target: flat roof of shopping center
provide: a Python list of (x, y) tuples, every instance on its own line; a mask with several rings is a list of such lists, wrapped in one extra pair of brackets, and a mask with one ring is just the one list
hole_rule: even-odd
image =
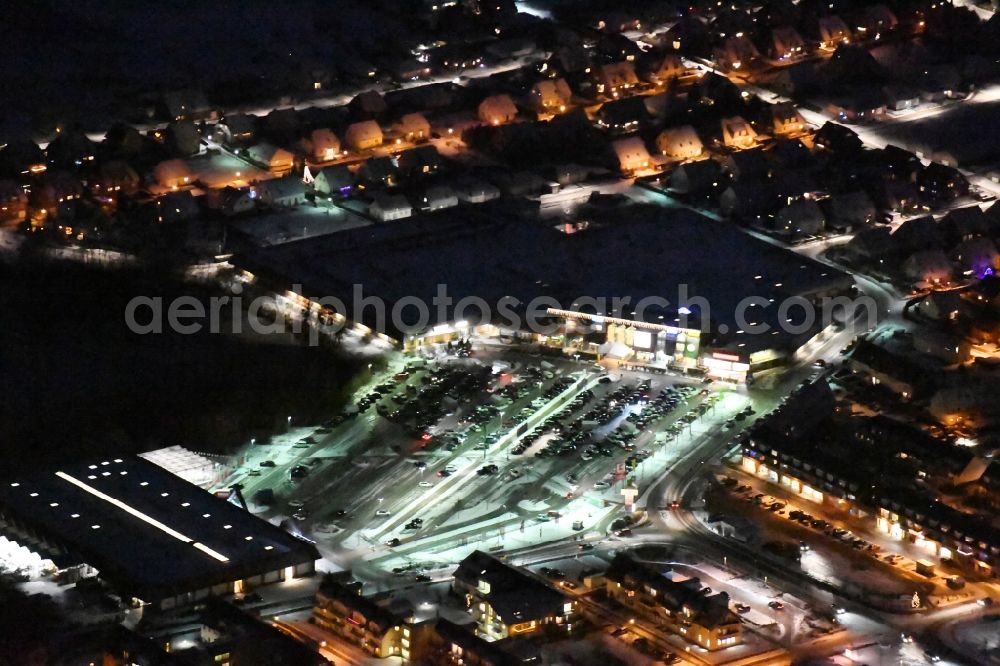
[[(378, 330), (369, 307), (358, 318), (351, 309), (353, 285), (362, 285), (364, 295), (381, 297), (389, 306), (411, 296), (430, 304), (441, 283), (455, 303), (466, 296), (479, 296), (493, 307), (502, 298), (512, 296), (523, 304), (541, 296), (553, 298), (561, 309), (575, 309), (581, 298), (629, 298), (621, 316), (635, 319), (630, 309), (645, 297), (667, 298), (669, 307), (646, 309), (644, 321), (673, 325), (684, 284), (689, 298), (700, 296), (709, 302), (712, 325), (725, 324), (731, 333), (737, 329), (734, 313), (741, 299), (753, 295), (775, 300), (772, 307), (761, 307), (752, 321), (776, 320), (776, 310), (782, 298), (847, 288), (854, 280), (845, 273), (756, 238), (728, 223), (715, 221), (688, 210), (638, 204), (590, 212), (587, 228), (571, 233), (538, 219), (536, 211), (512, 202), (500, 201), (475, 207), (464, 207), (247, 252), (232, 259), (233, 264), (284, 289), (300, 284), (306, 297), (334, 296), (346, 304), (348, 318)], [(429, 327), (463, 318), (431, 308)], [(698, 308), (689, 327), (698, 328)], [(382, 330), (397, 339), (399, 331)], [(773, 338), (766, 341), (766, 348), (775, 346)]]
[(63, 559), (92, 565), (112, 586), (149, 602), (313, 561), (319, 557), (314, 546), (139, 457), (123, 457), (63, 465), (59, 468), (0, 481), (0, 513), (8, 523), (29, 532), (39, 541), (62, 551)]

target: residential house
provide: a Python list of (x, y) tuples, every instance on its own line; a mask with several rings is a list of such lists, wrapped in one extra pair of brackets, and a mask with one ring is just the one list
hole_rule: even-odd
[(894, 241), (901, 252), (908, 255), (923, 250), (940, 249), (943, 245), (943, 240), (937, 223), (932, 216), (926, 215), (903, 222), (893, 233)]
[(860, 229), (875, 222), (877, 215), (877, 209), (867, 194), (862, 191), (856, 191), (843, 194), (835, 195), (823, 202), (826, 214), (827, 227), (842, 232)]
[(799, 100), (805, 99), (824, 90), (827, 86), (828, 80), (826, 73), (818, 68), (814, 62), (807, 60), (783, 67), (779, 71), (775, 76), (771, 84), (776, 91), (784, 96)]
[(256, 165), (269, 171), (276, 176), (282, 176), (291, 173), (295, 165), (295, 159), (292, 153), (282, 148), (277, 147), (269, 143), (263, 142), (249, 147), (245, 150), (245, 155), (248, 160)]
[(881, 163), (886, 171), (895, 179), (910, 182), (916, 182), (917, 175), (922, 172), (923, 166), (920, 160), (914, 153), (889, 143), (880, 153)]
[(616, 140), (612, 142), (612, 149), (617, 157), (619, 169), (625, 174), (631, 174), (651, 167), (651, 157), (642, 139), (638, 137), (630, 137)]
[(452, 187), (459, 200), (467, 203), (478, 204), (483, 203), (500, 198), (500, 190), (493, 184), (473, 178), (464, 178), (456, 180)]
[(261, 203), (272, 207), (281, 208), (294, 207), (306, 203), (306, 191), (305, 184), (301, 178), (295, 175), (288, 175), (283, 177), (260, 182), (256, 187), (257, 197)]
[(393, 195), (389, 194), (380, 193), (375, 195), (368, 209), (369, 215), (375, 219), (384, 222), (406, 218), (412, 216), (412, 207), (409, 202), (403, 195), (397, 194)]
[(358, 168), (356, 180), (362, 188), (393, 187), (397, 185), (399, 180), (399, 174), (396, 162), (391, 158), (386, 156), (370, 157)]
[(376, 119), (383, 115), (387, 110), (387, 105), (385, 100), (379, 92), (374, 90), (368, 90), (358, 94), (347, 104), (353, 118), (360, 120), (369, 120)]
[(95, 196), (99, 197), (103, 196), (107, 197), (121, 193), (132, 194), (138, 190), (140, 183), (140, 178), (137, 172), (124, 160), (109, 160), (101, 164), (98, 169), (97, 177), (92, 181), (91, 186)]
[(946, 247), (952, 247), (963, 241), (989, 235), (991, 230), (990, 221), (985, 212), (976, 204), (948, 211), (939, 221), (938, 228)]
[(964, 309), (963, 301), (960, 294), (952, 289), (943, 291), (932, 291), (914, 305), (912, 310), (921, 316), (934, 321), (943, 322), (956, 321)]
[(383, 134), (381, 128), (378, 123), (373, 120), (366, 120), (351, 124), (347, 127), (344, 137), (345, 142), (350, 149), (357, 151), (368, 150), (380, 146), (383, 141)]
[(656, 123), (667, 126), (679, 124), (688, 120), (688, 104), (685, 98), (669, 92), (665, 92), (649, 95), (644, 95), (640, 97), (644, 104), (648, 116)]
[(345, 197), (350, 195), (354, 185), (354, 176), (345, 165), (336, 165), (318, 170), (313, 177), (311, 184), (316, 192), (323, 195)]
[(237, 188), (228, 186), (221, 189), (209, 191), (205, 196), (206, 207), (217, 211), (226, 217), (237, 217), (257, 210), (257, 192), (248, 188)]
[(886, 85), (882, 89), (887, 110), (902, 111), (916, 109), (922, 102), (922, 98), (919, 90), (911, 86), (903, 84)]
[(909, 256), (902, 265), (903, 276), (919, 286), (928, 286), (951, 283), (953, 269), (951, 262), (942, 250), (932, 249), (917, 252)]
[(201, 215), (198, 201), (189, 189), (173, 192), (169, 192), (155, 200), (152, 204), (154, 219), (158, 223), (171, 224), (184, 222), (196, 219)]
[(0, 151), (0, 176), (12, 178), (27, 174), (35, 175), (44, 172), (47, 168), (47, 161), (45, 153), (33, 141), (13, 139), (7, 142), (4, 149)]
[(921, 201), (915, 183), (888, 179), (881, 179), (869, 183), (866, 189), (879, 209), (901, 213), (909, 213), (918, 210)]
[(951, 250), (951, 256), (957, 264), (958, 269), (962, 274), (982, 278), (1000, 271), (1000, 255), (995, 244), (990, 238), (976, 237), (962, 241)]
[(400, 139), (410, 142), (420, 142), (430, 139), (431, 133), (431, 126), (422, 113), (406, 113), (392, 127), (393, 134)]
[(422, 198), (422, 207), (428, 211), (435, 211), (458, 206), (459, 200), (453, 189), (445, 185), (439, 185), (426, 188)]
[(208, 103), (204, 93), (198, 90), (190, 89), (185, 89), (164, 93), (160, 101), (160, 111), (163, 116), (173, 121), (188, 120), (198, 120), (215, 117), (215, 111)]
[(806, 51), (806, 45), (804, 40), (795, 28), (788, 26), (779, 26), (772, 29), (768, 46), (768, 52), (771, 58), (778, 60), (790, 60), (805, 55)]
[(515, 59), (527, 57), (533, 53), (537, 48), (535, 43), (531, 38), (525, 37), (514, 37), (493, 41), (486, 46), (486, 53), (492, 57), (496, 62), (506, 62)]
[[(330, 662), (312, 647), (289, 635), (252, 611), (244, 610), (217, 598), (210, 598), (199, 603), (202, 607), (198, 624), (198, 641), (172, 642), (168, 639), (147, 642), (148, 646), (174, 645), (173, 649), (159, 657), (143, 651), (139, 644), (129, 644), (126, 648), (106, 653), (99, 663), (105, 666), (117, 666), (121, 664), (142, 664), (146, 666), (167, 666), (171, 664), (183, 664), (187, 666), (209, 666), (265, 664), (307, 666), (330, 666)], [(83, 663), (75, 659), (67, 659), (65, 663)]]
[(833, 50), (841, 45), (850, 43), (851, 34), (849, 29), (845, 22), (838, 16), (832, 14), (818, 17), (816, 29), (819, 40), (820, 49)]
[(733, 181), (748, 180), (759, 180), (767, 178), (771, 175), (771, 167), (762, 148), (753, 148), (751, 149), (737, 152), (726, 155), (719, 159), (721, 166)]
[(719, 196), (719, 207), (723, 214), (744, 222), (766, 226), (768, 222), (775, 215), (777, 206), (776, 199), (771, 183), (766, 180), (761, 181), (748, 179), (730, 184)]
[(851, 89), (848, 93), (834, 97), (827, 106), (827, 110), (838, 117), (842, 121), (847, 121), (856, 123), (874, 119), (884, 114), (887, 108), (886, 99), (881, 89), (875, 86), (859, 86)]
[(929, 355), (947, 364), (963, 363), (969, 359), (971, 348), (970, 342), (957, 335), (925, 326), (917, 326), (913, 332), (913, 341), (914, 349), (920, 353)]
[(20, 223), (28, 218), (28, 197), (23, 187), (13, 180), (7, 179), (0, 179), (0, 224)]
[(817, 148), (828, 151), (836, 156), (846, 156), (858, 153), (863, 149), (863, 143), (856, 132), (843, 125), (827, 121), (817, 132), (814, 137), (814, 144)]
[(884, 226), (862, 228), (844, 247), (843, 252), (846, 259), (861, 264), (870, 265), (877, 264), (881, 259), (884, 266), (886, 258), (892, 258), (897, 250), (896, 244), (889, 229)]
[(885, 36), (898, 27), (898, 20), (894, 13), (884, 4), (876, 4), (866, 7), (860, 21), (859, 32), (863, 39), (877, 40)]
[(699, 79), (696, 89), (702, 103), (710, 102), (723, 110), (735, 108), (742, 105), (743, 99), (741, 89), (727, 77), (713, 72), (707, 72)]
[(196, 177), (193, 171), (185, 161), (181, 159), (171, 159), (160, 162), (153, 168), (153, 176), (157, 184), (165, 188), (172, 189), (180, 189), (194, 184)]
[(595, 115), (597, 125), (606, 130), (613, 135), (621, 135), (638, 131), (640, 127), (645, 126), (649, 118), (646, 105), (643, 98), (636, 96), (610, 102), (603, 104)]
[(171, 154), (181, 157), (187, 157), (199, 153), (201, 148), (201, 137), (195, 125), (189, 121), (175, 121), (166, 127), (165, 136), (165, 143)]
[(428, 648), (420, 655), (421, 659), (419, 663), (429, 666), (521, 666), (525, 663), (519, 658), (503, 650), (504, 642), (488, 641), (478, 636), (469, 628), (441, 619), (434, 624)]
[(433, 73), (432, 67), (416, 58), (407, 58), (398, 61), (392, 66), (391, 70), (395, 79), (402, 82), (409, 81), (414, 81), (430, 77)]
[(453, 590), (461, 597), (478, 626), (477, 634), (494, 640), (535, 633), (547, 629), (568, 635), (572, 630), (577, 610), (577, 603), (526, 571), (508, 564), (483, 551), (475, 551), (464, 559), (454, 572)]
[(623, 61), (601, 65), (595, 69), (595, 81), (594, 86), (597, 93), (608, 98), (617, 98), (624, 95), (627, 91), (640, 84), (632, 62)]
[(770, 107), (772, 122), (772, 131), (775, 136), (782, 137), (794, 137), (802, 135), (807, 130), (807, 125), (804, 119), (796, 107), (792, 104), (775, 104)]
[(643, 78), (651, 83), (658, 85), (665, 85), (672, 81), (676, 81), (689, 76), (691, 72), (678, 55), (669, 52), (657, 54), (649, 60), (649, 64), (643, 71)]
[(817, 202), (822, 196), (820, 188), (815, 179), (808, 172), (801, 170), (778, 170), (771, 172), (771, 181), (774, 193), (778, 200), (786, 205), (802, 199), (811, 199)]
[(965, 195), (969, 193), (969, 184), (965, 176), (956, 168), (944, 165), (937, 162), (932, 162), (917, 176), (917, 185), (921, 196), (932, 201), (950, 201)]
[(716, 59), (720, 66), (735, 72), (744, 72), (752, 69), (760, 62), (760, 54), (749, 37), (740, 32), (726, 38), (721, 48), (716, 50)]
[(376, 658), (398, 657), (409, 658), (408, 647), (404, 643), (404, 628), (409, 618), (398, 614), (361, 595), (361, 584), (337, 581), (334, 577), (328, 577), (322, 582), (315, 595), (313, 611), (313, 620), (317, 626), (360, 648)]
[(694, 128), (690, 124), (666, 129), (659, 134), (656, 140), (657, 149), (665, 156), (675, 160), (687, 160), (696, 159), (702, 156), (704, 152), (704, 147)]
[(678, 166), (671, 172), (669, 184), (671, 190), (679, 194), (695, 197), (706, 198), (718, 191), (723, 180), (722, 171), (718, 163), (710, 159), (687, 162)]
[(303, 123), (300, 113), (295, 108), (276, 108), (269, 112), (263, 119), (261, 123), (261, 130), (267, 139), (279, 145), (291, 145), (299, 135)]
[(722, 119), (721, 125), (723, 144), (728, 148), (739, 150), (747, 149), (755, 146), (757, 142), (757, 134), (745, 119), (739, 116)]
[(213, 126), (212, 137), (215, 142), (231, 148), (243, 147), (252, 143), (256, 137), (257, 117), (249, 114), (227, 115)]
[(572, 93), (569, 86), (564, 78), (540, 80), (533, 85), (529, 93), (527, 103), (529, 107), (539, 114), (545, 113), (550, 114), (562, 113), (566, 111), (571, 101)]
[(713, 594), (702, 586), (699, 579), (685, 577), (674, 573), (668, 568), (664, 571), (649, 564), (637, 561), (624, 554), (618, 554), (605, 574), (606, 588), (608, 596), (638, 615), (657, 625), (665, 626), (689, 642), (709, 651), (721, 650), (742, 644), (742, 626), (739, 616), (729, 609), (730, 601), (728, 594), (723, 592)]
[(768, 158), (778, 166), (788, 169), (807, 169), (815, 165), (812, 153), (802, 140), (796, 139), (779, 138), (774, 143), (773, 147), (768, 153)]
[(508, 123), (514, 121), (517, 115), (517, 108), (510, 96), (505, 94), (491, 96), (484, 99), (478, 106), (478, 117), (484, 123), (495, 126)]
[(434, 145), (424, 145), (400, 153), (397, 157), (397, 162), (400, 174), (406, 178), (432, 175), (440, 171), (444, 165), (444, 160)]
[(818, 234), (825, 228), (826, 220), (822, 210), (815, 201), (802, 199), (785, 206), (778, 211), (774, 223), (774, 232), (798, 238), (808, 236), (814, 236)]
[(333, 161), (342, 155), (340, 139), (329, 128), (318, 128), (313, 130), (300, 140), (300, 147), (307, 156), (308, 161), (315, 163), (321, 163)]

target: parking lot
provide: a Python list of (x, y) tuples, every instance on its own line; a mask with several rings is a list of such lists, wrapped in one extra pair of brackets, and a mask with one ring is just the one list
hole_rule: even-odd
[(437, 362), (414, 358), (376, 377), (359, 391), (346, 409), (316, 428), (294, 429), (274, 444), (248, 446), (244, 464), (227, 482), (238, 481), (252, 507), (275, 521), (290, 520), (292, 527), (314, 541), (332, 561), (372, 567), (371, 572), (432, 571), (454, 561), (460, 549), (513, 547), (522, 542), (609, 532), (623, 501), (620, 490), (627, 483), (644, 484), (693, 439), (692, 429), (702, 421), (721, 423), (744, 412), (745, 397), (691, 380), (667, 376), (645, 378), (612, 376), (589, 363), (488, 359), (458, 353)]

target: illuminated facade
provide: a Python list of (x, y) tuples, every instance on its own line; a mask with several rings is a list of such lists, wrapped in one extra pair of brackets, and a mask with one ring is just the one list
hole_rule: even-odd
[(401, 617), (380, 606), (372, 600), (361, 595), (361, 584), (342, 583), (326, 579), (316, 593), (313, 614), (315, 624), (378, 658), (397, 656), (410, 660), (410, 627), (407, 618)]
[(462, 561), (455, 573), (453, 586), (456, 593), (462, 596), (471, 615), (477, 626), (477, 635), (496, 640), (548, 630), (554, 630), (564, 636), (571, 632), (577, 611), (576, 602), (525, 571), (509, 565), (481, 551), (476, 551)]
[(662, 572), (624, 556), (617, 556), (605, 576), (608, 596), (637, 615), (657, 625), (664, 626), (705, 650), (714, 651), (742, 644), (742, 626), (739, 617), (729, 609), (729, 597), (727, 593), (706, 594), (698, 578), (671, 579), (670, 572)]

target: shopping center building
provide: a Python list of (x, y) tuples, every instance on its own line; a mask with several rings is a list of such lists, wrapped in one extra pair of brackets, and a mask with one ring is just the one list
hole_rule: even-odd
[[(750, 371), (782, 364), (802, 346), (827, 332), (820, 322), (787, 332), (793, 316), (779, 308), (793, 296), (811, 303), (825, 296), (851, 294), (855, 283), (849, 275), (753, 237), (727, 223), (710, 220), (690, 211), (635, 205), (597, 215), (585, 225), (552, 225), (517, 203), (500, 201), (471, 209), (459, 208), (271, 247), (254, 249), (230, 259), (241, 279), (323, 319), (347, 326), (366, 336), (411, 351), (474, 336), (536, 342), (608, 362), (705, 372), (716, 378), (742, 382)], [(745, 318), (768, 327), (766, 334), (744, 331), (740, 324)]]

